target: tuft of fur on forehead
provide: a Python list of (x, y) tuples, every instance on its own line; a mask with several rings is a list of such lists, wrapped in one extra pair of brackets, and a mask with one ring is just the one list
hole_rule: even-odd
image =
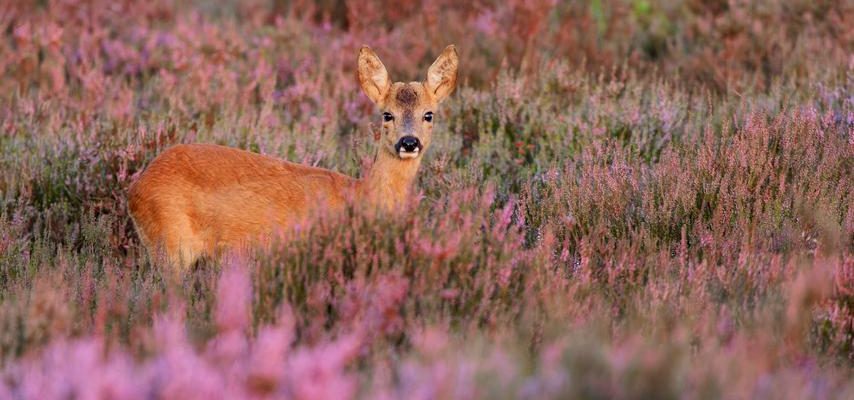
[(418, 100), (418, 95), (416, 91), (409, 85), (405, 85), (398, 90), (396, 94), (395, 99), (399, 104), (400, 106), (409, 108), (413, 107), (417, 104)]

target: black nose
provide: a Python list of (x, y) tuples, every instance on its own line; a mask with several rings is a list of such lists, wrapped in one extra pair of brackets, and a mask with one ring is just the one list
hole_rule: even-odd
[(417, 137), (413, 136), (403, 136), (398, 142), (395, 147), (398, 152), (402, 151), (404, 152), (411, 153), (420, 150), (421, 146), (420, 141)]

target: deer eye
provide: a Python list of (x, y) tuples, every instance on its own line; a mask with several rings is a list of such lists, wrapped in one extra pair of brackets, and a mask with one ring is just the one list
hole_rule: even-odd
[(391, 113), (385, 112), (383, 114), (383, 119), (385, 122), (389, 122), (394, 120), (394, 116)]
[(433, 112), (428, 112), (424, 114), (424, 121), (428, 122), (432, 122), (433, 118)]

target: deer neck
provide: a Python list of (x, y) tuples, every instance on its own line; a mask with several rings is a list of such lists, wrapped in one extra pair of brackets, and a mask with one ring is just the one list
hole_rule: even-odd
[(386, 210), (398, 208), (404, 204), (409, 196), (420, 166), (421, 158), (403, 160), (384, 149), (379, 149), (374, 164), (365, 175), (360, 185), (360, 193), (366, 201)]

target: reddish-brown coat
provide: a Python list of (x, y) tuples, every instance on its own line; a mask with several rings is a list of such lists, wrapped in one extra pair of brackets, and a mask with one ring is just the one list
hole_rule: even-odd
[(175, 145), (156, 158), (129, 190), (129, 209), (143, 241), (150, 249), (160, 248), (172, 262), (184, 265), (195, 260), (199, 255), (215, 253), (218, 247), (238, 248), (257, 238), (271, 234), (276, 227), (288, 227), (308, 218), (312, 212), (342, 208), (348, 192), (355, 188), (356, 180), (332, 171), (292, 163), (238, 149), (206, 144)]
[[(130, 188), (128, 202), (130, 213), (142, 241), (152, 255), (162, 252), (177, 271), (183, 270), (201, 256), (215, 254), (222, 250), (240, 250), (264, 240), (280, 229), (288, 229), (299, 223), (309, 223), (313, 215), (338, 211), (351, 199), (385, 210), (395, 210), (407, 201), (424, 151), (414, 157), (404, 157), (395, 153), (393, 142), (403, 134), (418, 136), (425, 149), (429, 145), (433, 121), (423, 121), (415, 128), (387, 122), (383, 127), (383, 137), (373, 166), (360, 181), (329, 170), (292, 163), (243, 150), (208, 144), (176, 145), (158, 156)], [(456, 78), (457, 53), (453, 46), (448, 46), (429, 70), (427, 82), (391, 83), (379, 58), (366, 46), (359, 51), (359, 80), (365, 93), (381, 107), (396, 113), (431, 110), (453, 90)], [(423, 93), (410, 104), (398, 104), (390, 100), (400, 89)]]

